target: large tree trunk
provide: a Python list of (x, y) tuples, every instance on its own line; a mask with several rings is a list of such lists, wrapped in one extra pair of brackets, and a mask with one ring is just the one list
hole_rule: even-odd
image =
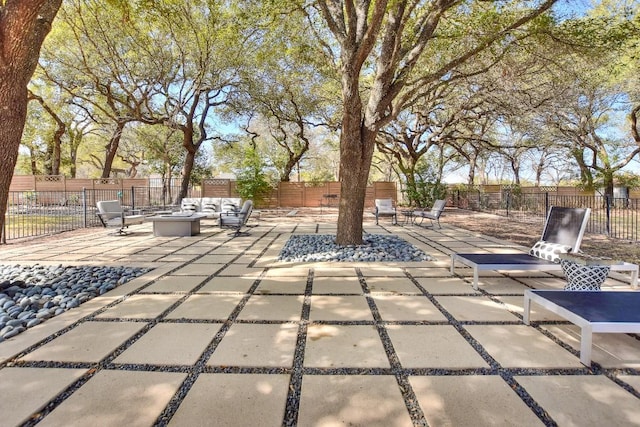
[(176, 204), (179, 204), (183, 198), (187, 197), (189, 187), (191, 174), (195, 163), (196, 152), (191, 150), (187, 150), (184, 163), (182, 170), (182, 180), (179, 194), (177, 195)]
[(358, 74), (354, 73), (345, 73), (343, 80), (343, 110), (342, 130), (340, 138), (340, 173), (341, 191), (337, 229), (336, 243), (340, 245), (347, 245), (362, 244), (364, 204), (367, 182), (377, 134), (377, 129), (369, 130), (365, 125), (362, 112), (362, 101), (359, 93)]
[[(367, 183), (373, 150), (373, 143), (375, 139), (375, 134), (368, 136), (369, 141), (365, 141), (365, 135), (359, 138), (341, 142), (341, 165), (346, 165), (341, 170), (340, 176), (341, 186), (341, 193), (337, 229), (337, 236), (336, 243), (340, 245), (362, 244), (364, 204)], [(345, 134), (343, 129), (344, 138), (351, 137)]]
[(110, 139), (109, 143), (106, 147), (105, 160), (101, 178), (109, 178), (113, 164), (115, 158), (126, 122), (117, 122), (116, 128), (113, 133)]
[(9, 188), (17, 159), (19, 147), (26, 119), (27, 103), (27, 85), (35, 70), (43, 41), (51, 28), (51, 24), (61, 4), (61, 0), (22, 0), (20, 1), (2, 2), (0, 8), (0, 124), (0, 195), (0, 233), (4, 232), (5, 215), (9, 193)]
[(602, 171), (603, 183), (605, 193), (606, 194), (604, 195), (609, 197), (611, 201), (613, 201), (614, 195), (614, 175), (613, 171), (609, 170), (605, 171)]
[(25, 125), (27, 106), (27, 95), (26, 86), (15, 85), (14, 81), (20, 79), (13, 75), (7, 76), (4, 69), (0, 69), (0, 120), (3, 124), (0, 127), (0, 142), (3, 146), (0, 150), (0, 211), (2, 214), (2, 226), (4, 226), (4, 214), (6, 211), (10, 185), (16, 163), (23, 130)]

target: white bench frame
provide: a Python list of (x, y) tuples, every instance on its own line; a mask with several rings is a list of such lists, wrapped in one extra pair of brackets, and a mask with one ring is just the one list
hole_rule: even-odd
[[(640, 323), (630, 322), (616, 322), (613, 314), (610, 321), (596, 322), (589, 321), (566, 308), (549, 300), (544, 297), (544, 293), (540, 294), (533, 290), (526, 290), (524, 296), (524, 308), (523, 321), (525, 325), (530, 325), (530, 310), (532, 301), (538, 304), (548, 310), (564, 318), (570, 322), (581, 328), (580, 351), (580, 362), (587, 366), (591, 366), (592, 337), (593, 333), (640, 333)], [(604, 294), (608, 293), (623, 294), (630, 294), (626, 297), (640, 296), (638, 292), (611, 292), (589, 291), (542, 291), (546, 293), (553, 292), (592, 292), (595, 294)]]
[[(498, 263), (490, 264), (478, 264), (455, 253), (451, 257), (450, 274), (454, 275), (455, 265), (456, 261), (473, 269), (473, 288), (478, 291), (479, 271), (495, 271), (499, 270), (504, 271), (516, 271), (520, 270), (525, 271), (540, 271), (544, 272), (551, 271), (562, 271), (561, 264), (551, 262), (547, 263), (531, 264), (502, 264)], [(639, 266), (628, 262), (622, 262), (624, 263), (611, 265), (611, 271), (620, 272), (626, 272), (630, 273), (630, 277), (629, 281), (632, 288), (637, 290), (638, 286)]]

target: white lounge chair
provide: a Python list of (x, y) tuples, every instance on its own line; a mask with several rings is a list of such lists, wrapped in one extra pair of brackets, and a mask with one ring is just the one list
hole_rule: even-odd
[(249, 233), (241, 232), (242, 227), (245, 226), (253, 210), (253, 204), (252, 200), (246, 200), (239, 211), (228, 211), (220, 213), (219, 223), (221, 228), (230, 228), (236, 231), (232, 234), (234, 238), (241, 235), (246, 235)]
[(374, 213), (376, 221), (376, 225), (378, 225), (378, 221), (380, 217), (392, 217), (392, 225), (397, 225), (397, 215), (395, 207), (393, 205), (393, 200), (390, 198), (387, 199), (375, 199), (375, 209)]
[(119, 227), (115, 234), (122, 235), (128, 234), (123, 230), (131, 225), (142, 224), (145, 219), (145, 215), (127, 215), (124, 211), (119, 200), (110, 200), (108, 201), (98, 201), (96, 204), (98, 210), (97, 214), (102, 224), (105, 228), (110, 227)]
[(439, 219), (443, 212), (445, 208), (446, 204), (446, 200), (439, 199), (435, 201), (431, 210), (430, 211), (418, 210), (413, 212), (414, 223), (419, 217), (421, 219), (419, 224), (416, 225), (421, 225), (425, 218), (431, 220), (431, 226), (435, 225), (434, 224), (434, 220), (438, 224), (439, 228), (442, 228), (440, 224)]
[(541, 238), (528, 253), (482, 253), (478, 254), (472, 253), (455, 253), (451, 255), (451, 272), (453, 276), (456, 261), (473, 268), (473, 288), (478, 290), (478, 279), (479, 271), (492, 270), (519, 270), (552, 271), (561, 270), (558, 253), (571, 251), (575, 252), (579, 251), (590, 213), (590, 209), (581, 209), (552, 206), (549, 211)]

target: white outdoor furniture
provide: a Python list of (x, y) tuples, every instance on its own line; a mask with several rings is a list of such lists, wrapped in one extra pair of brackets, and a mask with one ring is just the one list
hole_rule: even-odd
[(176, 213), (169, 215), (159, 215), (146, 218), (146, 220), (153, 223), (153, 234), (157, 237), (176, 237), (193, 236), (200, 233), (200, 220), (207, 217), (207, 214), (193, 213)]
[(393, 199), (389, 198), (387, 199), (375, 199), (375, 209), (374, 213), (376, 220), (376, 225), (378, 225), (378, 221), (380, 217), (392, 217), (392, 225), (397, 225), (397, 215), (396, 210), (393, 204)]
[(421, 225), (425, 218), (431, 220), (431, 226), (435, 225), (434, 224), (434, 220), (438, 224), (439, 228), (442, 228), (440, 224), (439, 219), (443, 212), (446, 206), (446, 200), (440, 199), (435, 201), (431, 210), (430, 211), (418, 210), (413, 211), (413, 221), (416, 222), (417, 218), (421, 218), (420, 224), (416, 225)]
[(241, 232), (241, 228), (245, 226), (253, 210), (253, 200), (246, 200), (240, 210), (233, 212), (224, 212), (220, 214), (220, 228), (230, 228), (236, 231), (232, 234), (234, 238), (235, 237), (246, 234)]
[(145, 215), (127, 215), (123, 209), (119, 200), (110, 200), (108, 201), (97, 201), (96, 206), (98, 211), (97, 215), (100, 220), (103, 227), (116, 227), (119, 229), (115, 232), (120, 235), (128, 234), (123, 230), (131, 225), (142, 224), (145, 219)]
[(453, 276), (456, 262), (466, 265), (473, 268), (473, 288), (478, 290), (478, 277), (480, 271), (491, 270), (528, 270), (545, 271), (562, 270), (559, 261), (559, 253), (571, 251), (578, 253), (590, 213), (590, 209), (580, 209), (552, 206), (549, 211), (541, 238), (528, 253), (455, 253), (451, 255), (451, 262), (450, 271)]
[(242, 202), (241, 198), (213, 197), (204, 197), (200, 198), (182, 198), (180, 210), (184, 213), (203, 213), (209, 218), (219, 218), (220, 214), (224, 212), (231, 212), (239, 210)]
[(531, 290), (526, 290), (524, 296), (524, 310), (523, 321), (526, 325), (530, 325), (530, 310), (532, 301), (538, 304), (581, 328), (580, 362), (587, 366), (591, 366), (592, 333), (640, 333), (640, 292), (629, 291), (625, 292), (614, 291), (610, 292), (590, 291)]

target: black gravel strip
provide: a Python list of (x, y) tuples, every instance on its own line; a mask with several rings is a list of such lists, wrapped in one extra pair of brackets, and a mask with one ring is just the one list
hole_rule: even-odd
[[(232, 320), (225, 323), (194, 367), (172, 366), (134, 365), (113, 364), (112, 361), (132, 345), (154, 326), (159, 323), (182, 302), (204, 285), (207, 281), (232, 263), (246, 252), (245, 250), (213, 273), (198, 286), (154, 319), (95, 319), (95, 317), (110, 308), (122, 302), (132, 295), (137, 294), (159, 280), (158, 278), (107, 305), (67, 327), (33, 345), (19, 355), (4, 364), (8, 366), (32, 366), (37, 363), (39, 367), (78, 367), (89, 370), (84, 375), (47, 403), (43, 409), (34, 415), (22, 425), (27, 426), (35, 425), (68, 398), (94, 376), (98, 372), (104, 369), (118, 369), (148, 371), (179, 372), (186, 372), (190, 374), (176, 394), (181, 396), (177, 402), (172, 398), (173, 406), (169, 404), (158, 420), (157, 425), (166, 425), (170, 417), (163, 420), (161, 416), (169, 411), (172, 416), (184, 397), (190, 389), (198, 375), (204, 371), (205, 364), (232, 323)], [(150, 322), (141, 330), (99, 362), (94, 364), (47, 362), (27, 362), (17, 361), (18, 359), (87, 321), (123, 322), (127, 321)], [(170, 271), (166, 275), (178, 270), (215, 250), (226, 243), (211, 248), (189, 262), (181, 265)], [(237, 316), (249, 297), (248, 296), (238, 305), (230, 317)], [(251, 288), (251, 294), (258, 285), (262, 278), (258, 278)], [(255, 244), (264, 237), (264, 235), (253, 243)], [(183, 394), (179, 393), (184, 390)]]
[[(612, 381), (636, 397), (636, 398), (640, 398), (640, 390), (635, 389), (634, 387), (622, 380), (618, 378), (616, 374), (610, 372), (604, 371), (603, 374)], [(636, 374), (637, 376), (637, 369)], [(619, 374), (621, 373), (616, 373)]]
[[(254, 267), (256, 263), (267, 251), (273, 244), (281, 235), (281, 233), (278, 233), (265, 247), (248, 265), (249, 268)], [(268, 233), (276, 227), (272, 227), (267, 233)]]
[(283, 367), (243, 367), (231, 366), (227, 367), (215, 366), (206, 366), (202, 373), (213, 373), (236, 374), (259, 374), (288, 375), (292, 375), (292, 369)]
[[(496, 360), (485, 350), (483, 346), (466, 331), (463, 324), (456, 319), (443, 307), (438, 302), (430, 293), (420, 285), (418, 281), (405, 271), (407, 276), (429, 299), (441, 312), (449, 320), (451, 324), (480, 355), (490, 366), (492, 370), (502, 378), (546, 426), (556, 426), (557, 424), (541, 406), (521, 387), (510, 373), (506, 372)], [(484, 324), (484, 322), (474, 322), (471, 324)], [(488, 322), (485, 324), (494, 324), (497, 322)], [(506, 323), (511, 325), (511, 322)], [(522, 324), (518, 322), (515, 324)]]
[(390, 376), (395, 375), (396, 372), (390, 368), (369, 368), (365, 367), (361, 368), (332, 368), (310, 367), (305, 367), (303, 370), (304, 375), (363, 375)]
[[(579, 350), (574, 349), (574, 348), (558, 338), (550, 332), (545, 329), (541, 327), (540, 323), (535, 322), (531, 322), (529, 326), (534, 328), (557, 344), (577, 357), (579, 357)], [(563, 324), (570, 324), (568, 323), (560, 323)], [(592, 361), (592, 366), (594, 363)]]
[(56, 368), (79, 369), (91, 369), (95, 367), (95, 363), (79, 362), (67, 362), (45, 361), (19, 361), (21, 360), (11, 363), (10, 367), (18, 367), (41, 368)]
[(503, 379), (510, 387), (547, 427), (554, 427), (558, 425), (557, 423), (533, 398), (515, 379), (512, 375), (504, 373), (500, 375)]
[(285, 411), (282, 426), (296, 426), (299, 414), (300, 400), (302, 386), (304, 358), (306, 347), (306, 342), (310, 312), (311, 304), (311, 299), (314, 273), (314, 269), (309, 269), (306, 285), (300, 324), (297, 333), (297, 337), (293, 361), (293, 365), (286, 401)]
[[(269, 269), (265, 269), (259, 277), (255, 280), (247, 294), (241, 300), (228, 317), (193, 367), (190, 370), (188, 375), (162, 412), (158, 417), (153, 425), (160, 426), (166, 426), (174, 415), (180, 405), (193, 386), (197, 379), (207, 368), (206, 364), (209, 359), (230, 328), (245, 305)], [(241, 256), (240, 253), (234, 260)], [(225, 267), (229, 264), (228, 262)]]
[(356, 273), (373, 316), (376, 328), (389, 361), (391, 369), (394, 374), (407, 409), (414, 426), (427, 426), (426, 418), (418, 402), (418, 400), (407, 376), (403, 372), (401, 363), (389, 336), (386, 327), (382, 322), (382, 318), (380, 314), (374, 299), (371, 296), (370, 291), (365, 278), (360, 269), (356, 268)]
[[(126, 342), (121, 345), (96, 364), (90, 364), (89, 370), (80, 378), (74, 382), (63, 391), (45, 405), (44, 409), (39, 412), (30, 418), (23, 426), (29, 426), (34, 425), (41, 421), (44, 417), (54, 410), (81, 387), (107, 365), (141, 337), (152, 327), (153, 323), (146, 326), (140, 331)], [(44, 367), (48, 367), (53, 364), (48, 362)], [(78, 324), (81, 322), (75, 322)]]
[(35, 413), (26, 421), (19, 426), (23, 427), (30, 427), (39, 423), (42, 419), (56, 408), (93, 377), (98, 371), (97, 369), (90, 369), (81, 377), (56, 396), (56, 397), (47, 403), (40, 411)]
[[(419, 288), (430, 301), (447, 319), (450, 325), (452, 325), (483, 358), (491, 367), (497, 371), (500, 367), (497, 361), (491, 356), (489, 354), (480, 343), (476, 340), (463, 328), (463, 324), (452, 315), (414, 278), (405, 270), (406, 277), (410, 279), (415, 286)], [(485, 324), (484, 322), (469, 322), (469, 324)], [(495, 324), (497, 322), (487, 322), (486, 324)]]
[[(375, 326), (390, 363), (391, 368), (304, 368), (304, 360), (314, 275), (313, 269), (309, 269), (306, 284), (300, 321), (239, 320), (238, 316), (253, 295), (261, 295), (255, 292), (268, 272), (266, 268), (254, 282), (244, 296), (227, 319), (166, 319), (167, 315), (191, 295), (199, 290), (213, 277), (221, 277), (220, 272), (246, 253), (252, 246), (266, 237), (266, 232), (250, 246), (203, 280), (196, 288), (187, 293), (172, 293), (183, 297), (154, 319), (100, 318), (95, 317), (156, 282), (159, 278), (141, 287), (29, 348), (20, 357), (40, 347), (88, 320), (104, 322), (136, 322), (147, 323), (143, 329), (97, 363), (75, 363), (11, 360), (4, 365), (21, 367), (64, 368), (87, 369), (86, 373), (49, 402), (44, 409), (34, 414), (23, 425), (35, 425), (63, 402), (101, 370), (168, 372), (188, 374), (186, 378), (154, 424), (163, 426), (169, 423), (180, 405), (201, 373), (291, 375), (282, 426), (295, 426), (298, 422), (303, 375), (394, 375), (412, 421), (415, 426), (427, 426), (426, 419), (409, 381), (411, 376), (471, 376), (475, 375), (500, 376), (547, 427), (558, 425), (516, 380), (516, 376), (588, 375), (603, 375), (639, 399), (640, 393), (634, 387), (619, 379), (619, 375), (640, 375), (640, 369), (605, 369), (594, 362), (591, 367), (559, 369), (503, 368), (466, 330), (465, 325), (522, 325), (521, 321), (458, 321), (440, 305), (434, 295), (425, 290), (405, 268), (404, 273), (420, 291), (399, 294), (425, 296), (443, 313), (447, 321), (386, 321), (382, 319), (362, 273), (359, 269), (355, 269), (365, 298), (373, 315), (374, 321), (314, 321), (313, 324), (341, 325), (366, 325)], [(489, 364), (490, 368), (464, 369), (403, 368), (387, 332), (387, 325), (452, 325), (483, 358)], [(271, 367), (207, 366), (207, 362), (231, 327), (235, 323), (256, 324), (298, 324), (298, 330), (292, 367)], [(127, 349), (158, 323), (222, 323), (221, 327), (194, 365), (162, 365), (113, 363), (114, 359)], [(565, 321), (532, 322), (538, 330), (575, 355), (579, 355), (577, 351), (543, 329), (541, 325), (570, 323)], [(481, 289), (479, 293), (445, 294), (449, 296), (487, 297), (496, 302), (502, 303), (497, 297)], [(204, 253), (188, 263), (175, 268), (173, 272), (199, 259), (232, 240), (228, 240), (215, 247), (204, 249)], [(277, 234), (253, 261), (251, 265), (256, 263), (281, 235)], [(355, 294), (330, 293), (322, 295), (351, 296)], [(506, 294), (498, 296), (521, 296), (521, 294)], [(145, 292), (144, 294), (163, 294), (167, 293)], [(267, 295), (297, 295), (287, 293)], [(511, 312), (521, 319), (521, 315)]]

